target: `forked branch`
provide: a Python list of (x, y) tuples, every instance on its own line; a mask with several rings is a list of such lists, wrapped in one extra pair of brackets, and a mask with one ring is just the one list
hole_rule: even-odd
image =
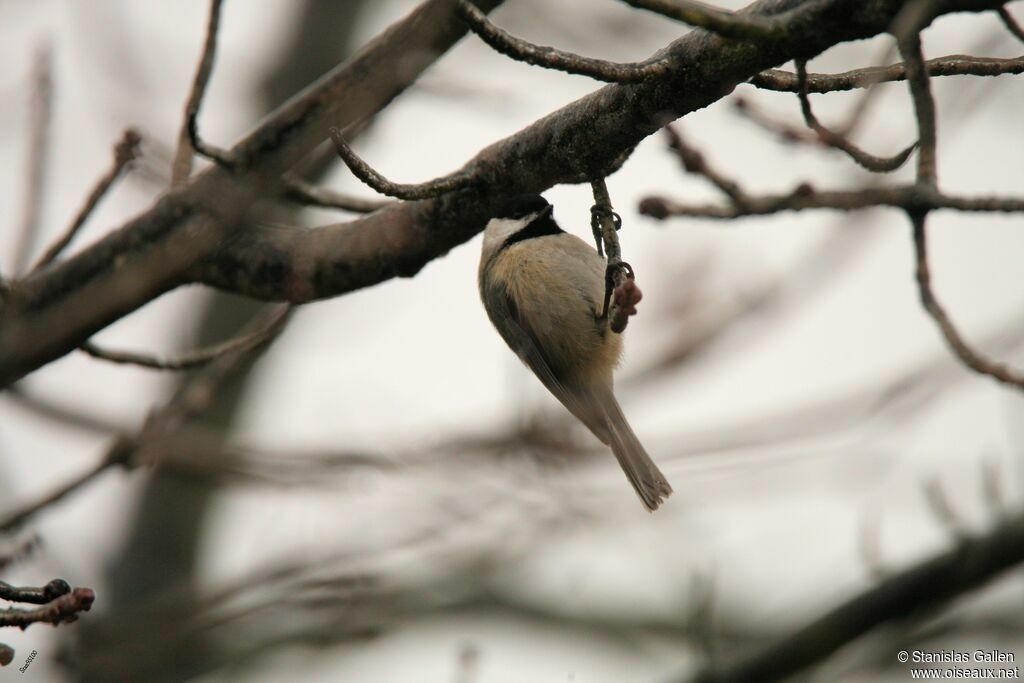
[(172, 184), (177, 185), (186, 181), (191, 173), (193, 154), (197, 153), (225, 165), (231, 165), (231, 156), (227, 151), (208, 145), (200, 138), (197, 128), (197, 119), (204, 95), (212, 73), (216, 52), (221, 10), (224, 0), (210, 0), (210, 6), (207, 27), (203, 46), (185, 108), (183, 123), (179, 135), (178, 145), (172, 167)]

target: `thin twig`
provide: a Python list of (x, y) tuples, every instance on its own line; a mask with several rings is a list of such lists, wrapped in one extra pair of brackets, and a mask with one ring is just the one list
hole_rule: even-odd
[(879, 157), (868, 153), (860, 148), (846, 137), (822, 125), (813, 112), (807, 88), (806, 60), (795, 60), (798, 85), (798, 95), (805, 124), (817, 134), (822, 143), (846, 153), (853, 161), (867, 170), (874, 172), (886, 173), (894, 171), (902, 166), (916, 147), (916, 142), (910, 145), (892, 157)]
[(67, 496), (92, 481), (108, 469), (116, 465), (125, 465), (132, 451), (131, 444), (126, 440), (119, 439), (114, 442), (100, 461), (85, 471), (65, 483), (50, 493), (29, 504), (24, 506), (0, 519), (0, 533), (5, 533), (20, 527), (29, 519), (42, 510), (62, 500)]
[(651, 196), (642, 199), (639, 208), (640, 213), (659, 220), (677, 216), (723, 220), (793, 211), (816, 209), (846, 211), (861, 210), (876, 207), (889, 207), (907, 210), (939, 210), (944, 209), (971, 212), (988, 212), (1011, 213), (1024, 211), (1024, 198), (1000, 197), (959, 197), (923, 189), (915, 185), (904, 185), (888, 187), (868, 187), (851, 190), (817, 190), (805, 182), (788, 193), (758, 196), (746, 195), (745, 206), (695, 205), (679, 203), (665, 197)]
[[(94, 590), (87, 588), (73, 588), (63, 579), (54, 579), (41, 588), (31, 587), (16, 587), (0, 580), (0, 599), (12, 602), (44, 605), (35, 609), (10, 608), (0, 611), (0, 627), (17, 627), (23, 630), (34, 623), (49, 623), (55, 626), (62, 623), (69, 623), (76, 620), (79, 613), (90, 609), (95, 598)], [(13, 660), (14, 650), (6, 644), (0, 643), (0, 667), (7, 666)]]
[(77, 620), (79, 613), (90, 610), (95, 598), (94, 590), (87, 588), (75, 588), (69, 592), (36, 609), (24, 610), (12, 608), (0, 612), (0, 627), (17, 627), (23, 629), (34, 623), (47, 623), (56, 625), (73, 622)]
[(34, 515), (84, 486), (115, 465), (129, 467), (140, 463), (153, 464), (159, 459), (161, 444), (178, 432), (186, 421), (207, 410), (216, 398), (219, 387), (242, 368), (259, 350), (272, 341), (283, 328), (293, 307), (285, 306), (283, 315), (279, 310), (256, 317), (247, 327), (257, 330), (266, 329), (268, 320), (273, 322), (270, 334), (263, 334), (255, 343), (219, 355), (184, 383), (164, 407), (150, 416), (135, 436), (118, 436), (98, 463), (48, 495), (10, 514), (0, 522), (0, 533), (19, 527)]
[(1015, 371), (1006, 365), (986, 358), (971, 348), (962, 337), (945, 310), (937, 299), (932, 289), (926, 242), (926, 212), (908, 212), (913, 228), (916, 263), (916, 280), (922, 305), (938, 326), (949, 347), (962, 362), (976, 372), (990, 376), (1002, 383), (1024, 389), (1024, 374)]
[[(267, 321), (273, 321), (272, 329), (254, 344), (218, 356), (183, 383), (174, 395), (160, 411), (151, 415), (140, 431), (137, 450), (144, 449), (148, 444), (161, 442), (175, 435), (187, 421), (207, 412), (216, 398), (219, 388), (227, 381), (248, 366), (258, 353), (278, 337), (285, 327), (294, 309), (293, 305), (287, 305), (280, 311), (264, 311), (255, 315), (244, 328), (243, 334), (266, 328)], [(148, 458), (141, 458), (151, 464), (160, 456), (159, 448), (154, 448), (155, 453), (146, 453)]]
[(916, 142), (892, 157), (876, 157), (861, 150), (844, 135), (831, 130), (820, 124), (810, 108), (809, 99), (801, 97), (801, 107), (807, 129), (774, 118), (763, 111), (744, 97), (736, 97), (733, 102), (735, 111), (767, 131), (776, 135), (785, 143), (798, 143), (822, 146), (844, 152), (857, 163), (871, 172), (890, 172), (902, 166), (916, 147)]
[(128, 432), (127, 428), (100, 414), (85, 412), (81, 405), (64, 405), (56, 401), (29, 391), (19, 383), (7, 388), (0, 396), (9, 399), (15, 406), (20, 407), (48, 420), (59, 422), (62, 426), (75, 428), (104, 435)]
[(204, 347), (176, 357), (163, 359), (147, 354), (107, 350), (89, 341), (80, 346), (80, 350), (95, 358), (119, 364), (128, 364), (158, 370), (178, 371), (193, 369), (205, 365), (226, 354), (256, 346), (277, 332), (279, 324), (290, 313), (290, 308), (286, 306), (280, 308), (268, 318), (262, 327), (254, 331), (242, 334), (222, 342)]
[[(901, 81), (906, 79), (906, 68), (902, 62), (888, 66), (862, 68), (835, 74), (808, 74), (807, 85), (809, 93), (824, 93), (869, 88), (879, 83)], [(1024, 56), (1009, 59), (978, 57), (963, 55), (950, 55), (929, 60), (925, 63), (930, 77), (968, 75), (989, 77), (1007, 74), (1024, 74)], [(761, 89), (786, 92), (800, 92), (796, 73), (781, 70), (771, 69), (762, 72), (747, 82)]]
[(12, 602), (19, 602), (33, 604), (45, 604), (71, 592), (71, 587), (67, 582), (61, 579), (54, 579), (41, 588), (33, 587), (16, 587), (0, 580), (0, 599)]
[(669, 65), (669, 58), (660, 58), (631, 63), (620, 63), (586, 57), (551, 47), (536, 45), (511, 35), (491, 22), (470, 0), (458, 0), (458, 13), (473, 32), (496, 51), (518, 61), (541, 67), (589, 77), (605, 82), (631, 83), (667, 73)]
[(22, 272), (28, 263), (40, 230), (40, 224), (49, 153), (52, 112), (52, 48), (47, 42), (37, 48), (33, 64), (31, 101), (29, 113), (28, 140), (25, 175), (25, 185), (18, 238), (12, 266), (13, 277)]
[(191, 173), (194, 152), (198, 153), (223, 165), (230, 166), (233, 160), (229, 152), (206, 144), (200, 139), (197, 129), (197, 119), (204, 94), (212, 73), (215, 56), (221, 9), (224, 0), (211, 0), (209, 15), (204, 43), (184, 112), (184, 119), (179, 133), (178, 144), (172, 166), (172, 185), (182, 184), (188, 180)]
[(284, 188), (284, 196), (292, 201), (311, 206), (347, 211), (355, 213), (370, 213), (394, 203), (387, 200), (368, 199), (355, 197), (332, 191), (309, 182), (289, 172), (282, 177)]
[(625, 3), (636, 8), (651, 11), (692, 26), (705, 29), (727, 38), (754, 40), (773, 39), (785, 34), (786, 27), (785, 22), (777, 18), (738, 15), (732, 12), (703, 3), (690, 0), (624, 0)]
[[(1024, 377), (1007, 366), (984, 357), (967, 344), (932, 290), (927, 251), (927, 235), (926, 224), (928, 207), (906, 210), (912, 225), (916, 265), (915, 273), (922, 305), (938, 326), (948, 345), (962, 362), (975, 371), (992, 377), (1002, 383), (1024, 389)], [(924, 64), (919, 33), (898, 35), (898, 46), (906, 66), (907, 76), (918, 126), (920, 147), (918, 157), (917, 186), (925, 191), (934, 191), (937, 185), (937, 130), (935, 105), (930, 86), (930, 80)]]
[(140, 134), (131, 129), (127, 129), (115, 147), (113, 164), (104, 176), (97, 182), (73, 221), (65, 233), (49, 247), (32, 268), (33, 273), (53, 261), (74, 238), (90, 216), (96, 207), (125, 169), (138, 156), (138, 146), (141, 140)]
[(1008, 11), (1004, 5), (997, 10), (999, 16), (1007, 29), (1017, 38), (1022, 42), (1024, 42), (1024, 30), (1021, 26)]
[(432, 198), (468, 187), (477, 183), (478, 179), (472, 174), (460, 171), (437, 179), (417, 184), (401, 184), (390, 181), (375, 170), (356, 154), (347, 143), (339, 129), (333, 126), (329, 131), (331, 138), (340, 157), (360, 180), (381, 194), (404, 200), (418, 200)]
[(722, 191), (732, 202), (734, 206), (741, 207), (746, 206), (747, 196), (735, 181), (724, 176), (708, 164), (704, 156), (700, 151), (686, 143), (676, 127), (669, 125), (664, 129), (669, 141), (669, 147), (677, 154), (686, 172), (702, 176)]
[(613, 209), (605, 180), (602, 178), (591, 182), (595, 204), (591, 210), (595, 237), (599, 236), (598, 251), (605, 253), (607, 259), (604, 302), (599, 318), (608, 321), (609, 328), (613, 333), (621, 334), (628, 324), (629, 317), (636, 314), (636, 305), (643, 295), (635, 283), (632, 267), (621, 259), (621, 251), (616, 231), (621, 227), (621, 220)]
[(733, 110), (742, 117), (754, 123), (766, 131), (776, 136), (785, 143), (799, 143), (811, 145), (819, 145), (824, 144), (820, 137), (807, 129), (776, 118), (766, 112), (746, 97), (738, 96), (732, 100)]

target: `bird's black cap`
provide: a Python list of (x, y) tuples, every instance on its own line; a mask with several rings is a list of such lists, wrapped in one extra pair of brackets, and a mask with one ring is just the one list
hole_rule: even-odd
[(522, 218), (531, 214), (542, 212), (546, 209), (550, 210), (551, 206), (545, 198), (538, 194), (520, 194), (507, 197), (499, 201), (492, 213), (492, 218)]

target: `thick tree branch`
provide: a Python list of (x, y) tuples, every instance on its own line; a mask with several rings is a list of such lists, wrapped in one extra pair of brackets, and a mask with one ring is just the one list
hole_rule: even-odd
[[(756, 44), (724, 40), (707, 32), (693, 31), (663, 50), (674, 66), (666, 75), (635, 84), (606, 86), (477, 154), (462, 170), (479, 184), (432, 199), (398, 204), (351, 223), (286, 234), (272, 228), (251, 225), (241, 240), (235, 235), (246, 208), (280, 184), (280, 175), (318, 144), (332, 125), (342, 128), (378, 110), (463, 33), (464, 25), (455, 15), (455, 0), (431, 0), (371, 44), (361, 54), (289, 103), (231, 151), (239, 163), (232, 173), (212, 167), (182, 189), (168, 194), (147, 212), (71, 260), (27, 279), (7, 295), (0, 323), (0, 387), (72, 349), (103, 326), (183, 282), (197, 281), (259, 298), (298, 301), (334, 296), (396, 276), (408, 276), (481, 230), (493, 203), (503, 193), (539, 191), (556, 184), (582, 182), (609, 175), (640, 141), (664, 126), (666, 114), (674, 118), (712, 103), (762, 71), (794, 58), (808, 58), (840, 42), (869, 37), (886, 30), (901, 4), (898, 0), (760, 0), (743, 16), (786, 16), (787, 29), (779, 39)], [(991, 1), (944, 0), (933, 6), (934, 15), (961, 10), (979, 11), (1000, 6)]]
[[(187, 185), (171, 190), (146, 211), (74, 257), (24, 279), (5, 294), (0, 312), (0, 388), (26, 373), (74, 349), (103, 327), (165, 292), (189, 280), (188, 269), (216, 252), (239, 229), (246, 211), (260, 199), (280, 193), (280, 176), (323, 142), (331, 125), (343, 128), (372, 116), (402, 91), (465, 33), (465, 25), (454, 16), (455, 0), (428, 0), (369, 44), (353, 57), (285, 104), (231, 150), (238, 163), (232, 172), (216, 166), (206, 170)], [(275, 298), (307, 299), (308, 284), (291, 274), (264, 271), (263, 276), (288, 275), (279, 285), (295, 284)], [(481, 8), (494, 7), (500, 0), (480, 0)]]
[[(558, 183), (580, 182), (609, 174), (638, 141), (664, 126), (666, 114), (681, 115), (715, 101), (768, 65), (798, 55), (810, 55), (836, 42), (886, 31), (899, 2), (844, 3), (811, 3), (804, 12), (794, 11), (790, 38), (760, 45), (758, 51), (699, 32), (690, 33), (663, 50), (679, 66), (664, 77), (628, 85), (612, 84), (563, 108), (514, 135), (483, 150), (462, 169), (475, 174), (486, 183), (479, 192), (463, 191), (432, 200), (398, 205), (353, 222), (297, 233), (267, 226), (253, 226), (245, 240), (236, 240), (192, 270), (191, 277), (204, 283), (261, 298), (330, 297), (392, 277), (414, 275), (425, 263), (477, 234), (488, 217), (490, 196), (485, 190), (508, 192), (539, 191)], [(778, 13), (806, 5), (798, 0), (766, 0), (752, 6), (751, 12)], [(941, 10), (949, 12), (962, 6), (945, 3)], [(292, 287), (297, 276), (305, 286), (299, 289)]]
[(767, 682), (781, 680), (820, 662), (845, 645), (871, 630), (888, 622), (918, 616), (945, 605), (957, 597), (980, 587), (1009, 569), (1024, 561), (1024, 515), (1002, 523), (985, 536), (964, 539), (956, 548), (888, 578), (873, 588), (854, 597), (780, 641), (749, 657), (728, 665), (706, 670), (690, 680), (694, 683), (744, 683), (750, 681)]

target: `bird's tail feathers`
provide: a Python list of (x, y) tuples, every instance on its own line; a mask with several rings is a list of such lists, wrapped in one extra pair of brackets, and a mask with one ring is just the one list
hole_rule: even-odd
[(603, 418), (609, 444), (620, 465), (645, 507), (652, 512), (660, 506), (664, 499), (670, 496), (673, 491), (666, 478), (648, 454), (630, 426), (610, 388), (593, 394), (593, 398)]

